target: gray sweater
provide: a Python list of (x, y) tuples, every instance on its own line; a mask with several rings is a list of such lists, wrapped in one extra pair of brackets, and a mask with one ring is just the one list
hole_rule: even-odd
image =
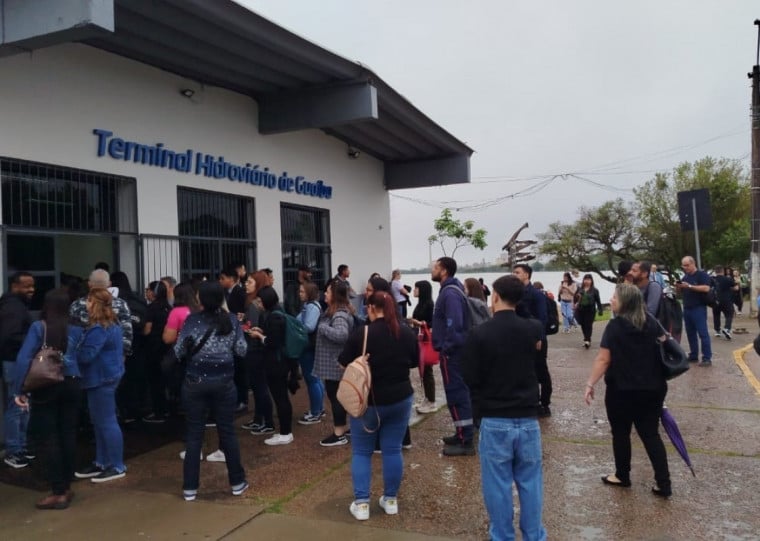
[(341, 309), (331, 316), (323, 313), (317, 326), (315, 357), (313, 375), (321, 379), (339, 381), (342, 377), (344, 369), (337, 360), (344, 347), (353, 328), (353, 317), (347, 310)]

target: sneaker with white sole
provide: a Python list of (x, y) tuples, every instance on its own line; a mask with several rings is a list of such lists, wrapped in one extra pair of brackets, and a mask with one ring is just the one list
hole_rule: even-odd
[(732, 339), (732, 335), (730, 330), (725, 328), (724, 327), (721, 331), (721, 332), (723, 336), (726, 340), (730, 340)]
[(100, 475), (103, 471), (103, 468), (94, 464), (91, 464), (81, 469), (76, 471), (74, 475), (78, 479), (82, 479), (93, 478)]
[(125, 477), (126, 471), (119, 471), (114, 468), (108, 468), (100, 473), (100, 474), (90, 479), (92, 483), (103, 483), (118, 479)]
[(274, 433), (274, 427), (266, 425), (259, 425), (258, 427), (251, 429), (250, 433), (253, 435), (263, 435), (270, 434)]
[(224, 452), (219, 449), (208, 455), (206, 459), (209, 462), (226, 462), (226, 458)]
[[(184, 460), (186, 455), (186, 450), (184, 450), (180, 452), (179, 455), (182, 460)], [(200, 457), (201, 462), (204, 458), (202, 451), (201, 450)]]
[(369, 508), (369, 503), (365, 502), (358, 503), (356, 502), (352, 502), (349, 509), (354, 518), (361, 521), (368, 520), (370, 511)]
[(15, 469), (20, 469), (26, 467), (30, 464), (30, 460), (21, 454), (9, 454), (4, 459), (4, 463), (9, 466)]
[(286, 435), (280, 434), (276, 434), (268, 439), (264, 440), (264, 443), (271, 446), (280, 445), (285, 445), (289, 444), (293, 442), (294, 438), (292, 433)]
[(248, 430), (252, 430), (261, 426), (263, 426), (261, 424), (256, 421), (252, 419), (252, 420), (249, 421), (240, 425), (242, 429)]
[(196, 499), (197, 495), (197, 490), (183, 490), (183, 497), (185, 501), (193, 501)]
[(391, 497), (381, 496), (379, 499), (379, 503), (380, 507), (384, 510), (386, 514), (390, 515), (394, 515), (398, 514), (398, 503), (396, 497)]
[(249, 484), (247, 481), (243, 481), (243, 482), (237, 485), (232, 486), (231, 489), (232, 495), (236, 496), (240, 496), (241, 495), (249, 488)]
[(333, 433), (329, 436), (325, 438), (320, 441), (320, 445), (326, 447), (339, 446), (348, 444), (348, 440), (345, 434), (340, 436)]
[(321, 418), (319, 414), (315, 415), (311, 415), (310, 413), (306, 413), (300, 418), (299, 418), (297, 422), (302, 425), (310, 425), (317, 424), (322, 422)]
[(432, 413), (436, 412), (438, 408), (437, 408), (435, 403), (426, 400), (419, 404), (416, 408), (417, 412), (423, 414)]

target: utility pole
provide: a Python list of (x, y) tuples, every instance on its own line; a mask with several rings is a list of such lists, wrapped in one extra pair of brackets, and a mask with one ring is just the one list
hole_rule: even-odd
[(751, 252), (750, 299), (750, 313), (754, 314), (757, 308), (754, 300), (760, 288), (760, 19), (756, 19), (754, 23), (758, 28), (758, 39), (755, 64), (752, 73), (748, 74), (752, 81), (751, 133), (752, 141), (751, 166)]

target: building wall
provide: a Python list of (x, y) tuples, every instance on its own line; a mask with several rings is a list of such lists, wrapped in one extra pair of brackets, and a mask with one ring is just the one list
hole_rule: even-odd
[[(257, 103), (248, 97), (195, 82), (85, 45), (69, 44), (0, 59), (0, 73), (4, 73), (0, 91), (0, 155), (137, 178), (138, 224), (140, 233), (176, 235), (178, 230), (176, 187), (183, 186), (255, 197), (258, 265), (272, 267), (281, 285), (281, 249), (279, 205), (281, 201), (330, 210), (333, 267), (346, 262), (352, 269), (354, 286), (361, 285), (371, 272), (389, 273), (391, 261), (389, 197), (382, 184), (383, 163), (363, 154), (357, 159), (348, 159), (346, 144), (317, 130), (262, 136), (257, 132)], [(97, 137), (92, 133), (95, 128), (109, 130), (122, 139), (153, 145), (160, 142), (167, 148), (181, 152), (190, 149), (222, 157), (233, 164), (259, 164), (277, 175), (302, 176), (310, 180), (320, 179), (333, 188), (332, 199), (309, 197), (222, 179), (215, 179), (172, 170), (97, 156)], [(195, 94), (190, 100), (179, 93), (182, 88), (194, 89)]]

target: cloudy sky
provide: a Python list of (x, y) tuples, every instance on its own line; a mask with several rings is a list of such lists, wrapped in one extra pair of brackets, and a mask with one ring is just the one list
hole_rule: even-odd
[(494, 261), (508, 236), (525, 221), (531, 226), (520, 238), (533, 238), (554, 220), (574, 221), (579, 205), (593, 206), (616, 197), (632, 198), (630, 189), (650, 179), (655, 172), (706, 156), (738, 158), (749, 166), (750, 136), (750, 82), (746, 75), (755, 62), (760, 1), (754, 0), (709, 1), (705, 0), (619, 2), (551, 0), (527, 2), (495, 0), (379, 0), (375, 2), (350, 0), (237, 0), (259, 14), (336, 53), (365, 64), (431, 118), (476, 151), (471, 160), (471, 185), (396, 191), (391, 193), (393, 267), (425, 267), (432, 224), (443, 205), (461, 209), (456, 215), (488, 230), (486, 250), (460, 249), (455, 256), (459, 262)]

